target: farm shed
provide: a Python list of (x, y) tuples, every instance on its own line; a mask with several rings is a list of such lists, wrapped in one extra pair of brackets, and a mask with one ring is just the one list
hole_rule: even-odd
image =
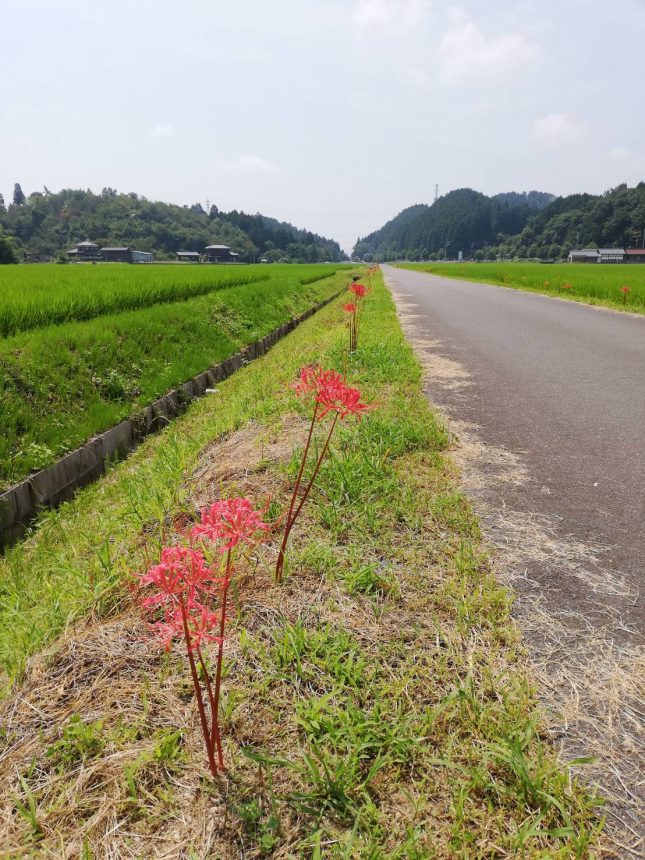
[(625, 259), (625, 253), (624, 249), (616, 248), (597, 248), (593, 249), (573, 249), (568, 256), (568, 261), (575, 263), (622, 263)]
[(103, 259), (107, 262), (116, 262), (133, 263), (154, 262), (154, 256), (152, 253), (140, 251), (126, 247), (114, 247), (112, 248), (106, 248), (102, 249)]
[(625, 254), (625, 262), (632, 263), (645, 263), (645, 248), (639, 249), (626, 249)]
[(223, 245), (209, 245), (204, 250), (204, 255), (207, 262), (211, 263), (234, 262), (238, 255), (234, 252), (232, 252), (229, 246)]
[(597, 250), (600, 257), (599, 263), (622, 263), (625, 259), (625, 251), (621, 248), (611, 248), (605, 249), (601, 248)]
[(190, 262), (200, 262), (201, 256), (199, 252), (193, 251), (176, 251), (177, 261)]

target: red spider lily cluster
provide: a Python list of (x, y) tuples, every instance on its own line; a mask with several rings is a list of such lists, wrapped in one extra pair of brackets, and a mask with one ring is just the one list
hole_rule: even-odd
[[(268, 527), (246, 497), (218, 501), (201, 512), (201, 522), (189, 532), (190, 546), (176, 545), (162, 549), (160, 562), (138, 578), (142, 590), (141, 605), (145, 612), (161, 612), (162, 616), (150, 624), (166, 651), (170, 651), (174, 642), (183, 640), (188, 658), (210, 770), (214, 777), (225, 766), (218, 718), (228, 596), (234, 570), (233, 551), (237, 546), (255, 544)], [(215, 678), (211, 677), (202, 649), (207, 644), (217, 644)], [(201, 668), (206, 697), (199, 678), (198, 663)], [(210, 721), (207, 716), (205, 701), (207, 696), (210, 709)], [(224, 565), (218, 558), (218, 554), (226, 554)], [(215, 550), (209, 561), (209, 550)]]
[(358, 336), (361, 307), (361, 303), (369, 291), (363, 284), (357, 283), (355, 279), (348, 287), (348, 291), (354, 295), (354, 299), (342, 306), (343, 310), (349, 315), (348, 329), (349, 335), (349, 353), (353, 352), (357, 349), (358, 343)]
[[(360, 417), (371, 407), (361, 401), (360, 391), (347, 385), (341, 375), (333, 369), (325, 370), (317, 366), (307, 366), (302, 369), (294, 387), (298, 396), (310, 396), (313, 400), (313, 411), (307, 439), (286, 517), (282, 541), (276, 565), (276, 581), (280, 582), (283, 575), (285, 552), (290, 533), (310, 493), (330, 444), (330, 440), (338, 420), (343, 420), (350, 416)], [(332, 413), (333, 416), (323, 446), (318, 456), (311, 476), (305, 486), (298, 504), (297, 501), (316, 423)]]
[[(151, 628), (165, 650), (170, 651), (175, 643), (183, 643), (188, 660), (210, 771), (214, 778), (225, 768), (219, 719), (221, 685), (227, 614), (230, 609), (230, 589), (239, 561), (237, 554), (246, 547), (255, 545), (266, 537), (270, 527), (263, 519), (265, 512), (255, 509), (248, 497), (219, 500), (201, 511), (199, 522), (181, 529), (181, 536), (177, 543), (163, 548), (158, 563), (139, 576), (137, 594), (141, 608), (149, 619)], [(346, 384), (346, 377), (335, 370), (313, 365), (302, 368), (293, 387), (299, 397), (308, 398), (312, 405), (312, 415), (306, 443), (287, 510), (279, 522), (285, 522), (275, 570), (276, 581), (281, 582), (289, 535), (309, 496), (329, 447), (337, 423), (352, 417), (359, 419), (371, 407), (362, 401), (360, 391)], [(343, 310), (350, 315), (350, 352), (357, 344), (359, 315), (368, 289), (355, 278), (348, 288), (353, 299), (343, 305)], [(310, 477), (305, 480), (304, 474), (314, 439), (315, 427), (327, 421)], [(203, 651), (211, 645), (215, 652), (214, 672), (210, 667)]]
[(618, 289), (620, 290), (620, 291), (623, 295), (623, 304), (627, 303), (628, 294), (630, 293), (631, 289), (632, 288), (628, 285), (624, 285)]

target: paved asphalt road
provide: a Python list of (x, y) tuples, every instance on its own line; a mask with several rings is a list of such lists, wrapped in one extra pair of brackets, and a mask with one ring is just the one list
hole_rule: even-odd
[[(529, 485), (515, 490), (511, 505), (553, 517), (559, 531), (587, 545), (603, 545), (602, 568), (628, 583), (632, 594), (613, 597), (615, 609), (637, 640), (643, 631), (644, 611), (638, 592), (645, 584), (645, 318), (516, 290), (444, 278), (384, 266), (385, 276), (415, 316), (414, 325), (420, 336), (440, 342), (438, 353), (460, 363), (471, 375), (473, 386), (445, 395), (443, 405), (451, 416), (479, 425), (482, 439), (518, 454), (533, 478)], [(570, 582), (557, 582), (558, 600), (570, 601), (573, 607), (593, 617), (595, 602), (606, 601), (573, 577)], [(550, 569), (541, 572), (542, 585), (549, 588), (548, 578), (562, 575)]]

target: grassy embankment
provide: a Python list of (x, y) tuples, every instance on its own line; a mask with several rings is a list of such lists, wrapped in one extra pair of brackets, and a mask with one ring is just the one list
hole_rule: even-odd
[[(449, 438), (422, 395), (420, 369), (402, 335), (392, 302), (379, 280), (366, 306), (359, 348), (350, 361), (349, 378), (376, 407), (361, 424), (343, 426), (290, 547), (285, 584), (273, 585), (274, 544), (259, 548), (250, 573), (240, 582), (227, 647), (223, 722), (229, 770), (218, 785), (209, 781), (182, 655), (161, 658), (141, 638), (144, 632), (124, 587), (128, 571), (140, 569), (174, 524), (221, 493), (271, 494), (273, 515), (284, 503), (296, 471), (306, 414), (288, 386), (305, 361), (343, 367), (344, 323), (338, 301), (318, 314), (263, 357), (221, 385), (219, 396), (201, 401), (102, 480), (49, 517), (39, 532), (0, 562), (0, 655), (6, 672), (19, 685), (4, 703), (0, 720), (11, 723), (3, 739), (1, 842), (5, 849), (67, 852), (81, 855), (218, 857), (269, 856), (316, 858), (587, 858), (597, 856), (598, 826), (589, 797), (556, 762), (552, 748), (539, 737), (540, 722), (510, 611), (510, 597), (492, 577), (475, 517), (459, 488), (448, 456)], [(65, 630), (66, 636), (24, 670), (26, 658)]]
[[(488, 263), (427, 263), (401, 264), (401, 267), (445, 277), (481, 282), (535, 292), (636, 313), (645, 314), (645, 266), (636, 264), (623, 265), (563, 264), (546, 265), (535, 263), (492, 262)], [(626, 302), (620, 288), (626, 285), (630, 287)]]
[(312, 266), (178, 267), (1, 267), (0, 272), (0, 329), (17, 333), (0, 338), (0, 413), (3, 417), (0, 444), (0, 490), (25, 477), (32, 470), (42, 468), (173, 388), (340, 289), (347, 275), (323, 265)]

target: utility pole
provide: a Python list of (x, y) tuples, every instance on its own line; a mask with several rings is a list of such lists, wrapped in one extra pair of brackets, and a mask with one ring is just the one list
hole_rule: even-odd
[(487, 253), (488, 243), (489, 242), (485, 241), (485, 258), (484, 262), (487, 262)]

